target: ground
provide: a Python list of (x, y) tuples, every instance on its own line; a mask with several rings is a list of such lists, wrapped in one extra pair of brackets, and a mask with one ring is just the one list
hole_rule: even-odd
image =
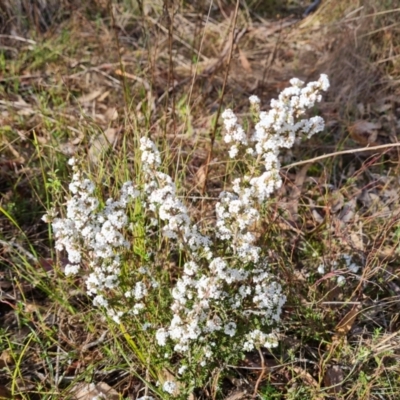
[[(399, 9), (396, 1), (322, 1), (318, 11), (303, 17), (308, 1), (249, 1), (235, 2), (105, 1), (0, 1), (0, 397), (22, 399), (90, 399), (105, 393), (106, 398), (134, 399), (151, 393), (156, 380), (176, 379), (172, 371), (157, 368), (157, 359), (148, 369), (132, 349), (130, 334), (99, 317), (93, 310), (82, 279), (65, 278), (65, 255), (55, 253), (51, 228), (40, 218), (53, 206), (63, 213), (71, 171), (66, 161), (73, 156), (82, 160), (85, 170), (103, 184), (104, 193), (112, 192), (115, 183), (134, 174), (138, 136), (151, 135), (163, 153), (165, 170), (171, 174), (194, 219), (203, 230), (212, 229), (217, 195), (243, 167), (229, 162), (222, 137), (220, 113), (229, 107), (249, 125), (248, 96), (255, 94), (261, 99), (261, 108), (266, 110), (294, 76), (308, 82), (318, 79), (321, 73), (327, 74), (332, 86), (310, 113), (325, 118), (325, 130), (282, 155), (283, 186), (263, 211), (263, 219), (254, 230), (287, 294), (277, 348), (249, 353), (235, 364), (215, 369), (204, 385), (193, 389), (190, 399), (397, 399), (399, 388), (399, 323), (400, 267), (398, 262), (400, 205), (399, 157), (400, 107)], [(165, 270), (175, 280), (178, 257), (165, 255)], [(341, 286), (339, 276), (346, 278)]]

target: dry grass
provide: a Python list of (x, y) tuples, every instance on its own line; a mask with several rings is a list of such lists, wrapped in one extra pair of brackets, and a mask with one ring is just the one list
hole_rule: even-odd
[[(329, 74), (332, 85), (327, 101), (318, 107), (329, 125), (323, 134), (286, 155), (286, 164), (323, 154), (370, 145), (397, 143), (400, 133), (400, 103), (399, 12), (394, 1), (325, 1), (317, 12), (304, 20), (298, 20), (305, 2), (297, 2), (294, 8), (266, 9), (261, 2), (249, 2), (240, 8), (232, 36), (235, 5), (221, 0), (209, 10), (206, 2), (183, 3), (144, 2), (138, 7), (122, 2), (33, 1), (0, 1), (0, 196), (0, 351), (0, 396), (7, 398), (73, 398), (70, 391), (78, 381), (106, 382), (126, 399), (143, 395), (145, 370), (136, 363), (120, 333), (90, 316), (90, 307), (81, 282), (65, 283), (61, 267), (55, 263), (48, 229), (40, 220), (42, 213), (54, 203), (62, 202), (68, 177), (65, 161), (72, 154), (88, 157), (88, 167), (107, 183), (124, 144), (134, 157), (133, 133), (139, 130), (158, 140), (169, 163), (168, 167), (195, 216), (204, 228), (212, 226), (213, 200), (237, 168), (226, 161), (215, 118), (220, 107), (233, 107), (246, 120), (247, 96), (257, 93), (265, 108), (294, 75), (308, 81), (322, 72)], [(193, 393), (194, 398), (244, 399), (258, 387), (258, 399), (397, 399), (400, 386), (398, 322), (400, 289), (398, 256), (400, 210), (397, 150), (378, 153), (366, 151), (315, 162), (305, 166), (284, 169), (285, 185), (265, 211), (264, 223), (258, 228), (260, 241), (270, 248), (270, 261), (285, 281), (289, 299), (286, 307), (280, 348), (272, 352), (250, 354), (242, 364), (232, 367), (221, 381), (211, 379), (208, 386)], [(347, 271), (341, 255), (349, 253), (362, 268), (358, 274)], [(340, 287), (329, 268), (335, 264), (349, 278), (345, 287)], [(359, 130), (361, 119), (375, 126)], [(317, 274), (318, 265), (325, 264), (327, 273)], [(216, 134), (209, 165), (211, 135)]]

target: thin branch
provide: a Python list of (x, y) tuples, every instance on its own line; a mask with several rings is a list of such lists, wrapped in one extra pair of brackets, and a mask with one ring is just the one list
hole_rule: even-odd
[(202, 193), (204, 193), (206, 187), (208, 174), (209, 170), (209, 165), (211, 161), (215, 139), (218, 123), (219, 117), (221, 113), (222, 108), (222, 104), (225, 92), (226, 85), (229, 74), (229, 69), (232, 58), (235, 41), (236, 40), (235, 31), (239, 7), (239, 0), (237, 0), (235, 10), (233, 15), (233, 19), (231, 39), (231, 43), (228, 57), (227, 61), (227, 65), (220, 98), (219, 105), (215, 120), (213, 129), (210, 135), (210, 148), (205, 166), (205, 177), (202, 189)]
[(24, 38), (19, 36), (12, 35), (0, 34), (0, 38), (5, 38), (28, 43), (32, 45), (36, 45), (37, 43), (36, 41), (29, 39)]
[(266, 369), (264, 357), (262, 352), (260, 348), (258, 348), (259, 356), (260, 354), (261, 366), (261, 370), (258, 378), (254, 387), (253, 397), (254, 399), (256, 398), (258, 393), (258, 389), (263, 377), (264, 377)]
[(3, 249), (7, 249), (7, 247), (12, 247), (19, 251), (20, 253), (24, 255), (29, 259), (35, 262), (38, 262), (37, 258), (29, 252), (22, 247), (22, 246), (15, 242), (9, 242), (1, 240), (0, 241), (0, 245), (1, 245), (5, 248)]
[(400, 147), (400, 143), (393, 143), (389, 144), (381, 145), (376, 146), (366, 147), (341, 151), (336, 152), (322, 155), (311, 159), (297, 162), (291, 164), (280, 168), (284, 169), (289, 169), (298, 166), (310, 163), (337, 156), (348, 154), (354, 154), (363, 152), (367, 151), (371, 151), (387, 149), (398, 147)]

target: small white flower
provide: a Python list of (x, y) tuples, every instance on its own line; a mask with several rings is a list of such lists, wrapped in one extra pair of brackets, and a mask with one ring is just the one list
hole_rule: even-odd
[(108, 301), (101, 295), (97, 295), (93, 300), (93, 304), (96, 306), (105, 307), (105, 309), (108, 305)]
[(134, 294), (134, 298), (137, 300), (140, 300), (147, 295), (147, 290), (145, 285), (141, 282), (137, 282), (135, 286)]
[(359, 270), (361, 268), (354, 263), (350, 263), (352, 264), (348, 265), (348, 269), (353, 273), (356, 274)]
[(351, 272), (355, 274), (356, 273), (359, 271), (360, 267), (356, 265), (356, 264), (352, 262), (352, 258), (350, 255), (346, 254), (345, 254), (342, 256), (345, 262), (347, 267)]
[(143, 309), (144, 311), (145, 305), (142, 303), (136, 303), (133, 308), (133, 310), (132, 310), (134, 315), (138, 315)]
[(187, 370), (187, 366), (186, 365), (182, 365), (178, 370), (178, 374), (181, 375)]
[(346, 278), (344, 276), (340, 275), (337, 278), (337, 282), (338, 286), (343, 286), (345, 284), (346, 280)]
[(69, 276), (70, 275), (75, 275), (79, 272), (80, 268), (80, 266), (75, 264), (67, 264), (64, 271), (65, 275)]
[(253, 95), (249, 97), (249, 101), (252, 105), (255, 104), (259, 104), (260, 102), (260, 100), (258, 96), (254, 95)]
[(164, 328), (160, 328), (156, 333), (156, 339), (158, 343), (160, 346), (164, 346), (166, 345), (166, 341), (169, 335)]
[(55, 209), (56, 208), (50, 208), (47, 213), (43, 215), (42, 219), (45, 223), (49, 223), (53, 222), (56, 217), (57, 217), (58, 213)]
[(234, 145), (230, 148), (229, 153), (230, 158), (235, 158), (239, 152), (239, 150), (236, 145)]
[(329, 89), (330, 85), (328, 77), (326, 74), (321, 74), (320, 77), (319, 81), (321, 85), (322, 90), (326, 91), (327, 90)]
[(143, 331), (147, 331), (148, 329), (152, 327), (152, 324), (148, 322), (147, 322), (143, 324), (142, 325), (142, 329)]
[(322, 275), (325, 273), (325, 268), (324, 264), (320, 264), (317, 269), (318, 273)]
[(184, 268), (185, 275), (186, 274), (190, 276), (194, 275), (197, 271), (199, 267), (198, 266), (195, 262), (191, 261), (185, 263)]
[(142, 266), (143, 267), (139, 267), (138, 270), (138, 272), (142, 274), (146, 274), (148, 273), (148, 269), (147, 268)]
[(232, 322), (227, 323), (224, 328), (224, 333), (229, 336), (233, 337), (235, 335), (236, 331), (236, 323)]
[(165, 381), (163, 385), (163, 391), (169, 393), (169, 394), (173, 394), (176, 388), (176, 383), (171, 381)]

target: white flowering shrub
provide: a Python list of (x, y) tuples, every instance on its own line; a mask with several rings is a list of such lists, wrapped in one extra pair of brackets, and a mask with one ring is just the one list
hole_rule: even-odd
[[(189, 388), (201, 385), (201, 379), (217, 365), (221, 366), (237, 359), (245, 352), (264, 347), (270, 348), (278, 345), (277, 327), (286, 298), (277, 276), (271, 274), (265, 249), (258, 246), (252, 228), (258, 220), (260, 206), (281, 186), (279, 153), (282, 148), (291, 148), (297, 140), (310, 137), (324, 128), (322, 117), (302, 118), (308, 109), (321, 100), (321, 92), (328, 90), (329, 82), (324, 74), (320, 79), (307, 85), (297, 79), (291, 79), (291, 86), (283, 91), (277, 100), (272, 100), (270, 112), (260, 111), (260, 100), (254, 96), (249, 99), (258, 121), (252, 135), (247, 135), (232, 110), (227, 110), (221, 115), (225, 126), (224, 141), (230, 145), (229, 157), (248, 161), (249, 169), (246, 174), (233, 180), (231, 192), (222, 192), (216, 205), (215, 231), (202, 233), (189, 215), (187, 207), (177, 195), (177, 189), (171, 177), (164, 172), (161, 156), (154, 142), (144, 137), (140, 139), (140, 160), (141, 175), (122, 185), (117, 199), (102, 200), (102, 189), (87, 179), (75, 160), (70, 160), (73, 172), (65, 218), (54, 218), (54, 213), (48, 213), (44, 219), (52, 223), (57, 250), (67, 252), (69, 263), (64, 270), (66, 275), (80, 274), (85, 277), (87, 293), (92, 296), (94, 306), (102, 308), (117, 323), (122, 323), (133, 337), (145, 331), (147, 340), (153, 338), (153, 344), (147, 349), (157, 353)], [(175, 392), (176, 384), (168, 381), (160, 386), (167, 395)], [(166, 273), (162, 263), (173, 262), (175, 267), (172, 272)]]

